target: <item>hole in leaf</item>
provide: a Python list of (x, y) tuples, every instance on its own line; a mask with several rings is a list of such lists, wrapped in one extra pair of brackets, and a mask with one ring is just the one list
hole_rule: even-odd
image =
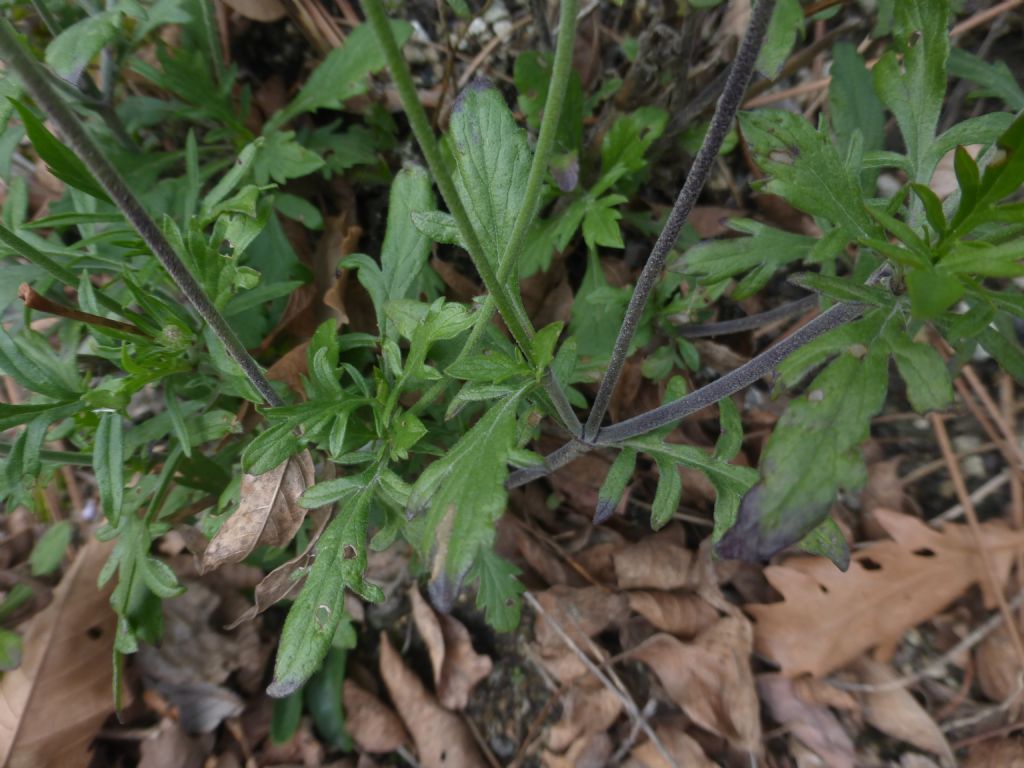
[(870, 558), (866, 557), (858, 561), (864, 569), (871, 571), (877, 570), (881, 570), (881, 565), (876, 561)]
[(350, 544), (346, 544), (343, 551), (343, 560), (351, 560), (356, 558), (358, 553), (355, 547)]
[(87, 637), (93, 640), (98, 640), (103, 636), (103, 632), (101, 628), (96, 626), (88, 628), (86, 632)]
[(913, 554), (920, 557), (935, 557), (936, 553), (932, 550), (928, 548), (922, 548), (914, 551), (913, 550)]

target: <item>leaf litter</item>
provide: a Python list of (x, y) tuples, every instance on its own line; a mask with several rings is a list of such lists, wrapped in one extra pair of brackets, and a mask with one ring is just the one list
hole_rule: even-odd
[[(979, 550), (963, 526), (951, 524), (937, 532), (903, 511), (934, 508), (939, 485), (913, 494), (899, 480), (908, 457), (890, 454), (868, 465), (868, 484), (858, 500), (845, 499), (840, 514), (870, 518), (845, 529), (861, 545), (844, 577), (824, 561), (785, 555), (766, 568), (756, 591), (783, 599), (746, 599), (745, 614), (734, 608), (748, 592), (731, 580), (742, 571), (712, 565), (695, 546), (707, 531), (675, 523), (655, 537), (638, 532), (647, 491), (638, 482), (616, 512), (612, 535), (592, 532), (586, 522), (610, 462), (594, 454), (550, 481), (563, 504), (553, 516), (536, 497), (514, 513), (558, 545), (519, 534), (512, 557), (543, 608), (573, 642), (573, 649), (544, 620), (527, 618), (509, 642), (498, 645), (466, 605), (456, 604), (453, 615), (437, 614), (410, 584), (405, 559), (388, 593), (410, 607), (389, 616), (375, 608), (356, 614), (361, 646), (382, 626), (376, 662), (383, 688), (369, 682), (373, 651), (359, 650), (362, 678), (347, 678), (340, 694), (361, 766), (374, 765), (368, 754), (413, 753), (421, 766), (495, 764), (496, 741), (474, 737), (472, 727), (495, 678), (511, 665), (508, 681), (529, 679), (528, 693), (512, 703), (521, 739), (500, 760), (520, 765), (698, 766), (746, 764), (751, 754), (809, 765), (887, 764), (915, 768), (949, 763), (954, 748), (968, 767), (1024, 763), (1022, 743), (998, 716), (966, 742), (948, 713), (971, 714), (976, 701), (957, 709), (955, 687), (1016, 715), (1021, 674), (1004, 625), (945, 667), (951, 678), (923, 691), (946, 696), (947, 717), (898, 684), (903, 670), (916, 668), (938, 638), (937, 624), (960, 605), (969, 624), (994, 603)], [(295, 596), (328, 513), (313, 511), (308, 547), (273, 569), (255, 589), (255, 605), (233, 624), (248, 640), (221, 631), (223, 606), (192, 584), (199, 603), (168, 603), (166, 645), (139, 665), (153, 712), (154, 691), (161, 691), (170, 705), (139, 750), (149, 768), (165, 753), (196, 761), (218, 749), (189, 732), (240, 726), (246, 745), (218, 755), (220, 764), (323, 763), (325, 751), (307, 718), (289, 744), (277, 751), (266, 744), (270, 718), (265, 700), (240, 688), (241, 666), (276, 629), (270, 605)], [(106, 599), (84, 575), (89, 544), (65, 571), (50, 606), (24, 625), (27, 653), (0, 686), (16, 718), (36, 717), (39, 704), (17, 688), (43, 684), (74, 658), (94, 663), (71, 676), (72, 690), (85, 689), (82, 722), (70, 722), (71, 739), (19, 730), (30, 756), (83, 749), (111, 710), (110, 679), (97, 682), (111, 651), (38, 659), (32, 647), (79, 637), (82, 626), (64, 626), (75, 609), (92, 618), (106, 615)], [(295, 501), (312, 479), (312, 461), (302, 453), (266, 474), (244, 478), (241, 506), (223, 525), (203, 554), (203, 570), (216, 570), (247, 559), (260, 547), (287, 544), (301, 527), (306, 514)], [(294, 293), (290, 310), (265, 340), (299, 339), (271, 373), (300, 392), (310, 320), (321, 311), (316, 292)], [(532, 279), (527, 303), (543, 316), (565, 320), (576, 266), (559, 253), (556, 269)], [(982, 524), (983, 542), (996, 564), (1001, 589), (1019, 589), (1009, 574), (1024, 541), (1000, 521), (1001, 509)], [(339, 324), (365, 313), (359, 287), (344, 270), (327, 278), (327, 308)], [(627, 416), (663, 394), (633, 365), (614, 400), (614, 413)], [(728, 61), (751, 8), (746, 1), (730, 3), (713, 42), (715, 63)], [(467, 299), (480, 291), (464, 270), (435, 256), (433, 261), (450, 293)], [(811, 219), (783, 205), (774, 214), (767, 195), (756, 200), (762, 216), (796, 231), (814, 231)], [(696, 224), (704, 237), (722, 233), (721, 220), (747, 213), (741, 208), (698, 207)], [(713, 496), (702, 474), (684, 475), (684, 506), (706, 511)], [(398, 653), (392, 642), (413, 623), (426, 648), (425, 659)], [(745, 350), (745, 341), (701, 346), (728, 369)], [(278, 12), (276, 3), (231, 2), (242, 16)], [(629, 284), (634, 275), (601, 254), (612, 285)], [(600, 55), (577, 51), (587, 71), (600, 72)], [(744, 463), (756, 456), (756, 437), (745, 444)], [(846, 681), (865, 687), (852, 693), (835, 686)], [(626, 78), (633, 83), (644, 73), (634, 66)], [(590, 34), (596, 40), (604, 33), (596, 20)], [(173, 686), (187, 686), (190, 695), (178, 697)], [(706, 419), (695, 428), (712, 434)]]

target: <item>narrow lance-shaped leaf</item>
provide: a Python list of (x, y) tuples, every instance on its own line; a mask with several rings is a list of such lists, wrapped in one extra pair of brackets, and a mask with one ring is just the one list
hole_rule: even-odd
[(659, 470), (659, 479), (655, 496), (651, 508), (651, 528), (657, 530), (661, 528), (671, 520), (673, 515), (677, 512), (682, 492), (682, 483), (681, 478), (674, 462), (663, 458), (656, 458)]
[(619, 503), (625, 490), (626, 486), (634, 471), (637, 457), (637, 451), (628, 448), (622, 450), (613, 463), (599, 491), (598, 502), (593, 519), (595, 525), (601, 524), (610, 519)]
[(103, 512), (111, 525), (116, 526), (122, 512), (124, 487), (123, 470), (124, 459), (122, 417), (117, 413), (103, 413), (96, 434), (93, 455), (93, 466)]
[(338, 626), (346, 615), (344, 603), (345, 589), (350, 589), (371, 602), (380, 602), (384, 597), (380, 588), (365, 581), (365, 571), (367, 563), (367, 534), (368, 512), (375, 484), (369, 484), (353, 498), (324, 531), (317, 545), (315, 560), (301, 592), (290, 610), (283, 629), (276, 660), (273, 681), (266, 691), (271, 697), (280, 698), (293, 693), (318, 669), (331, 644)]

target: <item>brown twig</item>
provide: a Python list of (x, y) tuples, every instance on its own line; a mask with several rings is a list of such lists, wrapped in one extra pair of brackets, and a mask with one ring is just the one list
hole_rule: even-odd
[(22, 283), (19, 288), (18, 296), (24, 303), (27, 308), (66, 318), (83, 322), (91, 325), (100, 326), (123, 332), (148, 338), (146, 334), (134, 324), (122, 322), (103, 317), (65, 306), (51, 300), (40, 294), (27, 283)]
[(969, 527), (974, 538), (985, 567), (992, 591), (998, 603), (1000, 612), (1006, 622), (1013, 646), (1022, 669), (1024, 669), (1024, 647), (1017, 627), (1007, 602), (988, 548), (984, 545), (980, 526), (974, 506), (954, 454), (944, 422), (932, 413), (930, 418), (940, 449), (947, 462), (956, 492), (967, 518)]

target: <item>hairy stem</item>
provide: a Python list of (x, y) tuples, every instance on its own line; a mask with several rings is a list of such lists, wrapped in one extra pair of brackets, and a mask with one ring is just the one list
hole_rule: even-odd
[(135, 229), (192, 305), (222, 343), (230, 357), (237, 363), (253, 386), (269, 405), (275, 406), (283, 403), (266, 378), (261, 368), (249, 354), (229, 325), (182, 262), (160, 230), (71, 109), (52, 88), (42, 67), (22, 47), (17, 38), (17, 33), (7, 20), (0, 20), (0, 54), (9, 68), (14, 71), (36, 103), (47, 115), (62, 137), (96, 178), (118, 208)]
[(580, 455), (596, 447), (615, 446), (631, 438), (640, 436), (678, 421), (740, 391), (772, 371), (789, 355), (819, 336), (858, 318), (870, 307), (865, 304), (841, 303), (832, 307), (786, 338), (731, 372), (683, 397), (630, 419), (600, 430), (593, 442), (570, 441), (546, 457), (544, 466), (517, 471), (510, 476), (508, 487), (516, 487), (543, 476), (568, 463)]
[(686, 338), (702, 338), (733, 334), (756, 329), (770, 323), (800, 314), (817, 306), (820, 300), (817, 294), (812, 294), (801, 299), (781, 305), (770, 310), (736, 319), (704, 324), (685, 324), (680, 326), (678, 330), (679, 336)]
[(393, 80), (411, 129), (441, 194), (454, 220), (473, 263), (513, 337), (526, 356), (530, 358), (530, 341), (533, 335), (533, 329), (520, 304), (512, 299), (488, 262), (476, 233), (443, 161), (427, 116), (420, 102), (407, 64), (394, 37), (386, 13), (380, 0), (362, 0), (362, 6), (382, 48)]
[(733, 64), (706, 135), (663, 229), (637, 282), (616, 341), (610, 361), (584, 429), (584, 438), (589, 441), (597, 435), (621, 373), (631, 343), (650, 294), (658, 280), (666, 259), (709, 176), (715, 160), (733, 122), (754, 69), (776, 0), (759, 0), (752, 13), (749, 27)]

